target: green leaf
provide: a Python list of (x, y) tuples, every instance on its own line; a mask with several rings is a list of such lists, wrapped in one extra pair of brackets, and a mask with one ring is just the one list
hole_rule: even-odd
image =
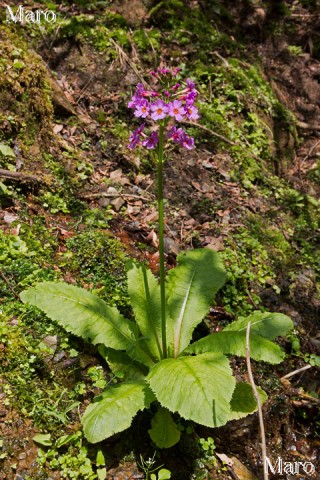
[(225, 424), (230, 414), (230, 402), (235, 386), (235, 381), (227, 358), (220, 354), (207, 353), (194, 357), (182, 357), (175, 359), (166, 359), (154, 365), (146, 379), (161, 405), (173, 412), (178, 412), (182, 417), (209, 427), (217, 427)]
[(148, 432), (153, 442), (160, 448), (169, 448), (176, 444), (180, 439), (181, 434), (177, 427), (177, 426), (173, 419), (171, 414), (168, 410), (164, 408), (160, 408), (153, 418), (151, 422), (152, 427)]
[(108, 364), (113, 374), (118, 377), (119, 372), (123, 372), (124, 379), (129, 380), (143, 380), (147, 374), (148, 370), (145, 365), (135, 361), (126, 354), (125, 352), (105, 347), (104, 345), (99, 345), (98, 349), (100, 354), (105, 360)]
[(135, 355), (137, 359), (149, 365), (153, 364), (152, 360), (140, 349), (136, 335), (136, 327), (134, 323), (126, 319), (120, 314), (116, 308), (108, 306), (104, 301), (86, 290), (65, 283), (43, 282), (21, 293), (20, 296), (23, 302), (27, 302), (37, 307), (45, 312), (51, 319), (56, 321), (68, 331), (85, 339), (90, 341), (94, 344), (101, 344), (119, 350), (129, 350), (130, 356)]
[(75, 434), (72, 434), (68, 435), (64, 435), (58, 438), (55, 445), (56, 448), (60, 448), (65, 445), (71, 442), (72, 441), (77, 440), (79, 437)]
[[(167, 278), (167, 299), (168, 311), (172, 321), (168, 319), (168, 345), (173, 347), (175, 357), (188, 346), (191, 339), (194, 328), (198, 325), (209, 310), (212, 301), (217, 291), (221, 288), (225, 281), (226, 275), (221, 261), (217, 253), (212, 250), (203, 248), (190, 251), (177, 257), (179, 266), (169, 271)], [(172, 323), (172, 333), (170, 329)]]
[(309, 358), (304, 360), (307, 362), (312, 366), (320, 367), (320, 356), (319, 356), (315, 354), (310, 354)]
[(5, 144), (1, 143), (0, 144), (0, 154), (3, 156), (8, 157), (15, 158), (16, 155), (15, 154), (12, 148)]
[[(222, 332), (211, 334), (193, 343), (183, 352), (190, 353), (201, 354), (199, 353), (212, 352), (241, 356), (246, 357), (246, 332), (230, 331), (231, 332), (223, 330)], [(278, 345), (265, 338), (258, 335), (250, 334), (250, 357), (258, 361), (264, 361), (273, 364), (280, 363), (286, 355)]]
[(97, 471), (97, 475), (99, 480), (105, 480), (107, 477), (107, 470), (104, 466), (104, 468), (98, 468)]
[(99, 466), (105, 466), (105, 458), (103, 452), (99, 449), (96, 456), (96, 465)]
[(158, 473), (158, 480), (167, 480), (171, 479), (171, 472), (169, 470), (165, 469), (160, 469)]
[(268, 339), (273, 340), (279, 336), (286, 336), (289, 331), (293, 328), (293, 323), (290, 317), (280, 313), (264, 312), (256, 311), (247, 317), (240, 317), (238, 321), (233, 322), (223, 329), (224, 332), (229, 331), (245, 331), (250, 320), (250, 332), (253, 334), (259, 335)]
[[(249, 383), (241, 382), (237, 383), (230, 403), (231, 407), (231, 412), (229, 420), (240, 419), (249, 414), (254, 413), (257, 409), (257, 404), (252, 387)], [(262, 405), (267, 399), (267, 395), (261, 388), (257, 387), (261, 403)]]
[(50, 446), (52, 445), (51, 436), (51, 434), (38, 434), (33, 437), (33, 441), (38, 444), (45, 447)]
[(141, 382), (134, 382), (130, 383), (124, 383), (114, 387), (110, 387), (106, 390), (88, 406), (82, 418), (82, 422), (87, 440), (92, 443), (97, 443), (109, 437), (130, 427), (133, 418), (139, 410), (147, 408), (154, 399), (153, 395), (146, 384)]
[(154, 276), (151, 271), (147, 269), (144, 265), (132, 261), (128, 263), (128, 269), (127, 273), (128, 279), (128, 292), (131, 300), (131, 304), (135, 315), (135, 318), (143, 335), (147, 340), (150, 352), (158, 360), (162, 358), (161, 322), (161, 313), (160, 288), (157, 280)]

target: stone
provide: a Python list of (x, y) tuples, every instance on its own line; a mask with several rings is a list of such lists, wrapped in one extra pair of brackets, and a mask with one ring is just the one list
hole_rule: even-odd
[(52, 336), (47, 336), (42, 339), (42, 342), (47, 346), (50, 348), (56, 347), (58, 343), (58, 336), (56, 335)]
[(121, 208), (125, 203), (125, 200), (123, 199), (124, 198), (118, 197), (114, 199), (110, 202), (110, 204), (116, 212), (119, 212)]
[(235, 457), (230, 457), (230, 459), (233, 463), (232, 468), (234, 472), (239, 480), (258, 480), (256, 476), (243, 464)]

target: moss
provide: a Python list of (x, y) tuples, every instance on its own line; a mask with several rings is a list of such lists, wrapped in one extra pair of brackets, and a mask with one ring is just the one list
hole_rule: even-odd
[(138, 29), (133, 32), (133, 39), (138, 48), (143, 52), (147, 52), (150, 51), (150, 47), (156, 51), (160, 51), (160, 44), (161, 34), (159, 30), (157, 29), (148, 30), (144, 29)]
[(63, 270), (67, 268), (68, 274), (77, 278), (77, 282), (94, 290), (100, 295), (111, 305), (115, 304), (119, 307), (126, 307), (129, 305), (126, 280), (125, 267), (125, 255), (121, 243), (105, 232), (97, 231), (87, 231), (76, 236), (66, 242), (67, 252), (61, 259), (60, 265)]
[[(46, 78), (46, 70), (39, 56), (34, 52), (30, 50), (27, 44), (21, 37), (14, 33), (7, 26), (2, 26), (0, 30), (1, 45), (0, 50), (1, 61), (0, 68), (0, 101), (1, 127), (0, 139), (8, 140), (14, 136), (18, 137), (21, 148), (27, 145), (47, 143), (50, 133), (50, 127), (53, 116), (53, 110), (49, 88)], [(24, 148), (27, 154), (29, 148)]]
[(166, 1), (161, 1), (154, 6), (154, 7), (150, 9), (149, 14), (150, 18), (153, 23), (164, 25), (172, 25), (172, 23), (177, 21), (177, 19), (184, 17), (185, 12), (189, 10), (181, 0), (168, 0)]

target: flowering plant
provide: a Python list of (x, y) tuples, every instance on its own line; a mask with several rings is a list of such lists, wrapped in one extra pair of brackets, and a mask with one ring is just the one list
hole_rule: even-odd
[[(257, 404), (250, 384), (235, 381), (227, 355), (246, 356), (246, 327), (251, 324), (250, 354), (253, 359), (278, 364), (284, 357), (282, 349), (272, 341), (280, 335), (285, 335), (292, 326), (291, 320), (285, 315), (258, 311), (246, 318), (240, 318), (220, 331), (192, 343), (193, 331), (207, 313), (215, 295), (225, 282), (226, 275), (218, 253), (206, 248), (192, 250), (178, 257), (176, 267), (165, 274), (163, 239), (164, 227), (162, 171), (165, 139), (188, 149), (194, 148), (194, 140), (173, 123), (187, 118), (198, 119), (198, 112), (194, 103), (197, 93), (193, 82), (189, 78), (184, 86), (173, 81), (177, 72), (161, 69), (152, 73), (157, 82), (156, 89), (149, 91), (139, 84), (129, 106), (137, 117), (146, 120), (130, 137), (130, 149), (139, 144), (145, 147), (157, 149), (158, 177), (159, 241), (160, 282), (144, 265), (134, 261), (128, 262), (128, 289), (135, 320), (124, 318), (115, 307), (108, 306), (103, 300), (86, 290), (60, 282), (43, 282), (21, 293), (22, 300), (38, 307), (67, 330), (99, 346), (99, 352), (108, 364), (115, 377), (125, 381), (107, 387), (86, 409), (82, 418), (85, 435), (90, 442), (96, 443), (128, 428), (137, 412), (154, 405), (155, 414), (148, 434), (159, 448), (170, 447), (179, 441), (181, 433), (172, 414), (177, 414), (186, 419), (211, 427), (223, 426), (227, 421), (240, 418), (256, 410)], [(260, 389), (260, 397), (265, 400), (266, 394)]]
[(132, 134), (130, 138), (129, 148), (133, 148), (140, 144), (145, 147), (152, 149), (159, 145), (160, 149), (163, 142), (163, 138), (165, 127), (169, 126), (166, 135), (167, 139), (181, 146), (190, 150), (194, 148), (194, 139), (186, 134), (183, 128), (172, 125), (173, 121), (180, 122), (184, 120), (197, 120), (199, 116), (198, 110), (194, 103), (198, 93), (192, 80), (188, 78), (184, 85), (174, 81), (179, 69), (170, 70), (166, 68), (159, 68), (156, 73), (154, 70), (151, 74), (157, 83), (156, 88), (152, 90), (146, 90), (141, 82), (138, 85), (128, 107), (134, 109), (134, 116), (160, 123), (154, 128), (149, 133), (145, 123), (139, 126)]

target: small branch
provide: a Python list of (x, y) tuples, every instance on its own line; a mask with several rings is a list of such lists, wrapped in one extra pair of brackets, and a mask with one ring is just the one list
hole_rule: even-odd
[(85, 93), (88, 87), (94, 78), (95, 76), (95, 74), (92, 74), (89, 79), (86, 83), (84, 87), (82, 89), (79, 96), (76, 101), (76, 103), (77, 105)]
[(212, 51), (214, 52), (210, 52), (223, 62), (226, 67), (230, 67), (230, 66), (229, 62), (216, 51)]
[(79, 197), (82, 198), (86, 199), (101, 198), (101, 197), (108, 198), (114, 198), (118, 197), (125, 198), (129, 198), (141, 200), (146, 202), (150, 202), (150, 198), (138, 195), (130, 194), (115, 193), (111, 193), (99, 192), (100, 193), (84, 194)]
[(308, 159), (312, 154), (312, 153), (317, 146), (319, 145), (320, 141), (319, 139), (310, 149), (306, 156), (305, 156), (299, 164), (298, 168), (301, 169), (303, 165)]
[(290, 373), (285, 375), (286, 376), (281, 377), (281, 380), (290, 378), (295, 375), (300, 373), (312, 367), (309, 363), (308, 365), (305, 366), (295, 370)]
[(269, 479), (267, 467), (267, 462), (266, 441), (264, 425), (262, 409), (259, 393), (258, 392), (254, 380), (251, 368), (250, 355), (250, 321), (247, 326), (246, 333), (246, 361), (250, 384), (251, 384), (257, 404), (259, 420), (261, 441), (261, 445), (263, 466), (264, 476), (264, 480), (268, 480)]
[(111, 42), (115, 47), (124, 59), (135, 73), (139, 79), (142, 84), (143, 84), (146, 89), (148, 86), (147, 82), (145, 81), (143, 77), (138, 70), (135, 65), (130, 59), (123, 49), (121, 47), (115, 40), (111, 38)]
[(33, 175), (31, 175), (19, 172), (15, 172), (3, 169), (0, 169), (0, 177), (16, 181), (31, 183), (44, 183), (44, 181)]
[(183, 121), (182, 123), (186, 124), (193, 127), (197, 127), (207, 132), (223, 141), (228, 144), (233, 146), (237, 146), (241, 147), (242, 146), (232, 141), (220, 134), (200, 124), (187, 121)]
[(304, 123), (306, 122), (297, 121), (296, 123), (299, 128), (307, 130), (312, 130), (319, 131), (320, 129), (320, 125), (312, 124)]

